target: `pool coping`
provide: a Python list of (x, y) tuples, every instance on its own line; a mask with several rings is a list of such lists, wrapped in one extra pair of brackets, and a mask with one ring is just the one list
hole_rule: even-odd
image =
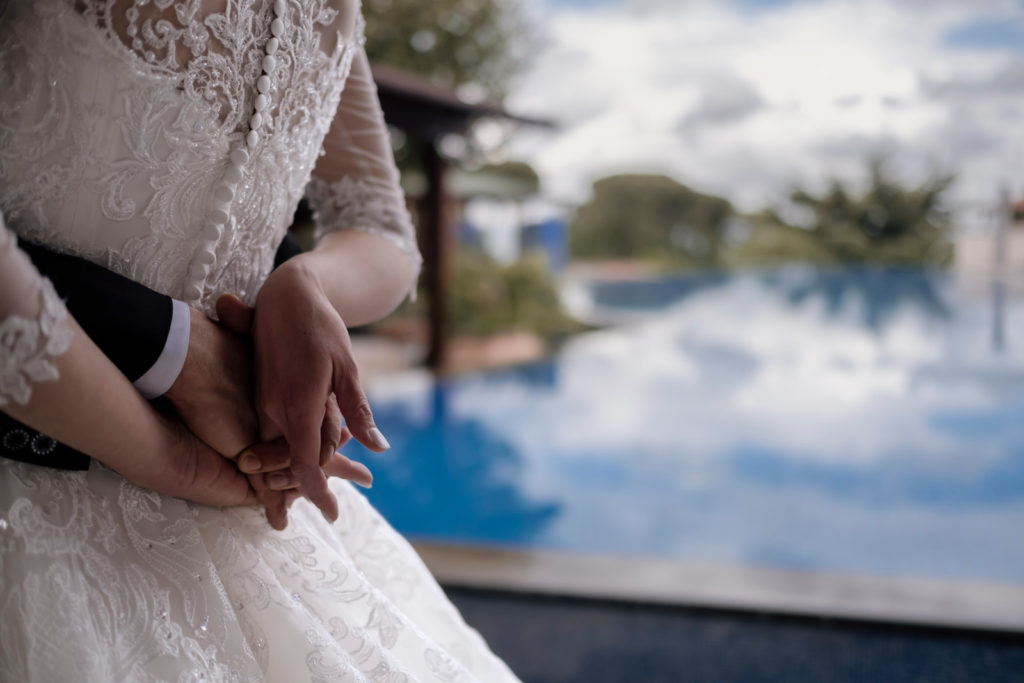
[(905, 577), (883, 577), (731, 565), (720, 565), (651, 558), (634, 558), (447, 544), (414, 540), (413, 545), (440, 583), (457, 587), (513, 591), (671, 605), (729, 609), (886, 622), (911, 625), (947, 627), (1024, 633), (1024, 586), (1004, 584)]

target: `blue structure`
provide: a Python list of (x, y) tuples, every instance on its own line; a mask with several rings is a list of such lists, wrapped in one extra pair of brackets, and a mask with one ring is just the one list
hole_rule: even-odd
[(541, 251), (545, 255), (549, 269), (553, 272), (558, 272), (565, 268), (569, 261), (568, 227), (567, 222), (563, 219), (552, 218), (546, 221), (525, 226), (521, 231), (520, 240), (521, 249), (524, 254), (533, 251)]

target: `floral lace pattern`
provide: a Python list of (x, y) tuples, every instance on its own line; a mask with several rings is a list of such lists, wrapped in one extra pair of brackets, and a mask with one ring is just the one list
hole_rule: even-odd
[(305, 500), (293, 505), (289, 529), (272, 532), (258, 510), (249, 508), (226, 510), (198, 506), (140, 489), (97, 463), (85, 472), (63, 472), (10, 461), (0, 461), (0, 576), (4, 577), (0, 616), (0, 680), (265, 681), (365, 681), (399, 683), (422, 681), (499, 682), (516, 680), (451, 606), (409, 545), (391, 529), (349, 483), (331, 481), (342, 511), (338, 522), (329, 526)]
[(54, 359), (67, 351), (72, 339), (72, 332), (66, 323), (67, 312), (49, 280), (42, 280), (40, 287), (40, 310), (38, 319), (30, 319), (12, 314), (0, 323), (0, 407), (11, 401), (21, 405), (27, 404), (31, 396), (31, 383), (58, 379), (59, 375)]
[(16, 241), (0, 220), (0, 265), (9, 270), (20, 269), (36, 277), (34, 284), (38, 292), (38, 312), (30, 317), (14, 314), (0, 318), (0, 407), (12, 402), (24, 406), (31, 398), (32, 383), (57, 380), (59, 375), (55, 359), (69, 349), (73, 334), (67, 323), (67, 310), (48, 279), (40, 279), (16, 247)]
[[(0, 0), (0, 207), (22, 236), (92, 260), (157, 290), (178, 297), (199, 247), (201, 230), (217, 181), (230, 173), (230, 153), (246, 133), (261, 71), (274, 72), (258, 140), (241, 171), (200, 302), (209, 308), (220, 292), (233, 292), (253, 302), (329, 134), (338, 131), (323, 178), (347, 200), (320, 195), (321, 215), (333, 225), (393, 233), (408, 246), (412, 232), (397, 189), (397, 178), (362, 48), (362, 23), (355, 0)], [(304, 500), (291, 507), (289, 529), (274, 533), (257, 508), (213, 509), (140, 489), (94, 460), (87, 471), (68, 472), (0, 459), (0, 680), (263, 681), (463, 681), (510, 682), (516, 679), (460, 617), (409, 545), (346, 482), (330, 482), (341, 508), (341, 521), (331, 526)], [(41, 292), (43, 312), (35, 335), (19, 322), (1, 337), (3, 395), (19, 399), (24, 381), (52, 373), (46, 360), (66, 346), (60, 303), (34, 274), (20, 293), (6, 286), (6, 254), (25, 260), (14, 248), (0, 251), (0, 311), (17, 314)], [(273, 16), (281, 17), (275, 70), (262, 69)], [(2, 437), (9, 450), (50, 446), (14, 429)], [(355, 89), (349, 81), (355, 66), (363, 78)]]
[[(230, 152), (248, 132), (271, 23), (273, 0), (186, 0), (38, 0), (34, 2), (0, 2), (0, 92), (0, 207), (22, 236), (89, 259), (166, 294), (182, 299), (189, 267), (200, 248), (199, 236), (217, 183), (231, 167)], [(262, 113), (261, 140), (238, 182), (227, 227), (215, 246), (215, 258), (201, 298), (208, 310), (221, 292), (234, 292), (251, 304), (273, 265), (273, 257), (318, 160), (321, 146), (336, 115), (343, 120), (348, 109), (380, 106), (342, 97), (354, 60), (363, 54), (363, 24), (356, 0), (287, 0), (268, 106)], [(360, 162), (340, 173), (391, 177), (394, 165), (391, 156), (349, 148), (340, 155)], [(393, 230), (395, 208), (376, 203), (383, 214), (374, 224)]]
[(417, 245), (411, 220), (403, 202), (397, 202), (393, 198), (385, 196), (367, 180), (346, 176), (333, 183), (329, 183), (318, 177), (312, 178), (306, 190), (306, 195), (316, 216), (318, 238), (327, 232), (346, 229), (356, 229), (370, 232), (383, 236), (408, 255), (418, 270), (422, 261)]

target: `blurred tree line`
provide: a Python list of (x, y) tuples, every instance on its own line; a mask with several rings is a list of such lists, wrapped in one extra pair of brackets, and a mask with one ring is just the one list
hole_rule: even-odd
[(797, 261), (821, 263), (876, 263), (949, 265), (954, 250), (950, 241), (950, 218), (942, 199), (953, 178), (943, 175), (916, 186), (905, 185), (888, 174), (882, 161), (869, 161), (867, 186), (859, 191), (839, 179), (832, 179), (824, 192), (817, 194), (798, 188), (790, 194), (792, 213), (802, 219), (785, 219), (778, 211), (769, 209), (754, 215), (739, 215), (727, 200), (694, 191), (666, 176), (620, 175), (596, 181), (592, 198), (578, 210), (570, 226), (570, 242), (575, 259), (638, 258), (675, 267), (757, 265)]
[(556, 284), (542, 256), (528, 255), (511, 264), (503, 265), (479, 250), (461, 249), (458, 256), (455, 275), (448, 298), (454, 334), (484, 336), (507, 331), (523, 331), (532, 332), (548, 342), (556, 342), (566, 335), (579, 331), (582, 327), (563, 313)]
[(664, 175), (616, 175), (594, 182), (592, 199), (578, 209), (570, 226), (570, 248), (573, 256), (582, 259), (613, 258), (631, 258), (674, 261), (682, 265), (712, 264), (718, 261), (727, 222), (735, 214), (732, 205), (725, 199), (696, 192)]

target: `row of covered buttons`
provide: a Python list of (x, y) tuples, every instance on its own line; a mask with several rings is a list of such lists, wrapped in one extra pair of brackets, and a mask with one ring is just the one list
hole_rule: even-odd
[(189, 281), (185, 288), (184, 297), (187, 302), (194, 303), (200, 299), (209, 272), (216, 259), (216, 247), (230, 216), (230, 209), (238, 185), (242, 178), (242, 169), (260, 141), (260, 130), (269, 117), (270, 93), (272, 78), (276, 65), (276, 54), (280, 46), (280, 37), (284, 30), (283, 16), (286, 10), (285, 0), (275, 0), (273, 6), (274, 18), (270, 25), (271, 37), (267, 43), (262, 63), (262, 75), (256, 80), (257, 94), (254, 104), (254, 112), (249, 121), (250, 129), (243, 144), (236, 146), (230, 154), (230, 165), (214, 192), (214, 198), (201, 235), (203, 242), (189, 267)]

